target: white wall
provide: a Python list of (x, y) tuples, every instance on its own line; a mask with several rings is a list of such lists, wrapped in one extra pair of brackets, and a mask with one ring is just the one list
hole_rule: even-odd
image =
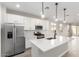
[(2, 5), (0, 3), (0, 57), (1, 55), (1, 24), (4, 23), (5, 23), (6, 19), (6, 8)]

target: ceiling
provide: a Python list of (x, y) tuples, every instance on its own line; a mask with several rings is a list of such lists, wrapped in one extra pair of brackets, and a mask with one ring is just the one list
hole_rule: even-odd
[[(79, 22), (79, 10), (78, 5), (79, 7), (79, 2), (58, 2), (58, 18), (60, 22), (62, 22), (64, 18), (63, 17), (63, 8), (67, 8), (66, 12), (67, 13), (65, 14), (70, 16), (66, 16), (66, 21), (69, 23), (77, 24), (78, 26)], [(4, 3), (0, 3), (4, 5), (9, 9), (10, 9), (14, 10), (28, 13), (41, 17), (41, 13), (42, 7), (41, 8), (42, 4), (41, 2), (2, 2)], [(56, 10), (55, 6), (55, 2), (44, 2), (44, 8), (49, 7), (49, 9), (44, 9), (46, 19), (47, 18), (49, 19), (47, 20), (54, 21), (55, 21), (55, 11), (56, 13), (55, 8)], [(20, 4), (21, 7), (20, 8), (16, 8), (16, 4)]]

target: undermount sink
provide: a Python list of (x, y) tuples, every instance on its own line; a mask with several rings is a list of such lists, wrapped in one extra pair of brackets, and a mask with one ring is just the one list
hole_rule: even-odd
[(55, 38), (51, 37), (50, 38), (46, 38), (47, 40), (51, 40)]

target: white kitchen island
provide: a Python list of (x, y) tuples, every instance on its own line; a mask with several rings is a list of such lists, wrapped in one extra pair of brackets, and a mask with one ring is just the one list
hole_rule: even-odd
[(42, 39), (39, 39), (31, 40), (32, 50), (32, 57), (61, 57), (62, 56), (69, 51), (68, 43), (72, 40), (72, 38), (66, 37), (60, 37), (62, 36), (58, 37), (57, 39), (47, 40), (46, 38)]

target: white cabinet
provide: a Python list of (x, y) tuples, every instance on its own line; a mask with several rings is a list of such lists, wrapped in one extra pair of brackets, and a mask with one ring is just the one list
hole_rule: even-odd
[(19, 15), (11, 14), (7, 14), (7, 19), (6, 23), (13, 23), (23, 25), (24, 23), (24, 17)]
[(24, 20), (24, 30), (31, 30), (31, 18), (27, 17), (25, 17)]
[(24, 31), (25, 41), (25, 46), (26, 50), (28, 48), (30, 48), (30, 32), (26, 30)]
[(25, 45), (26, 49), (31, 47), (31, 45), (30, 40), (31, 40), (35, 39), (34, 34), (33, 36), (34, 31), (25, 30), (24, 32), (25, 40)]
[(35, 30), (35, 26), (38, 25), (39, 25), (43, 26), (43, 30), (49, 30), (49, 21), (45, 20), (38, 19), (34, 18), (31, 18), (31, 24), (30, 22), (31, 26), (31, 30)]
[(43, 26), (43, 30), (49, 30), (49, 21), (45, 20), (41, 20), (40, 22), (40, 26), (41, 24)]
[(14, 19), (15, 21), (14, 17), (15, 19), (14, 15), (11, 14), (7, 14), (7, 23), (14, 23)]
[(31, 30), (35, 30), (35, 26), (37, 25), (41, 25), (42, 27), (42, 21), (40, 19), (32, 18), (31, 19), (31, 24), (30, 22), (31, 26)]
[(42, 20), (38, 19), (36, 19), (36, 25), (42, 25)]
[(31, 47), (31, 44), (29, 40), (25, 42), (25, 48), (27, 49)]
[(31, 26), (31, 30), (35, 30), (36, 19), (35, 18), (31, 18), (30, 24)]
[(45, 20), (43, 22), (43, 30), (49, 30), (49, 21)]
[(11, 14), (7, 14), (7, 23), (12, 23), (24, 25), (24, 30), (35, 30), (35, 26), (38, 25), (39, 25), (43, 26), (43, 30), (49, 30), (49, 21), (45, 20), (39, 19), (28, 17), (21, 16), (19, 15)]

